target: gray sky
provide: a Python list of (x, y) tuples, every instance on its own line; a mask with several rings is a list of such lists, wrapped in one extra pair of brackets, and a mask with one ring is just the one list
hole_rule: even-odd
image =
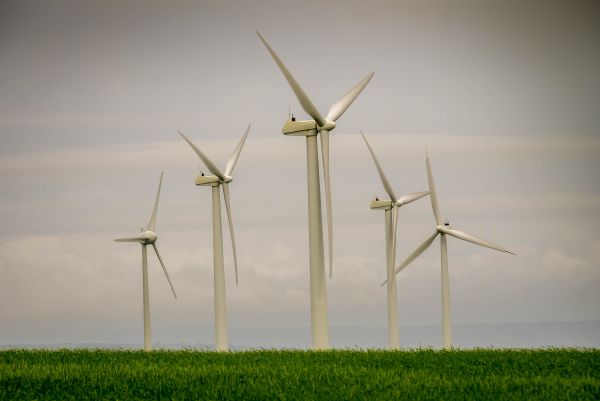
[[(180, 299), (174, 302), (157, 261), (150, 255), (151, 308), (154, 325), (212, 325), (212, 240), (209, 190), (192, 185), (200, 162), (175, 131), (181, 128), (222, 167), (249, 121), (254, 125), (241, 156), (231, 188), (240, 266), (240, 286), (235, 288), (228, 235), (224, 236), (230, 326), (241, 327), (309, 325), (305, 150), (304, 139), (280, 135), (289, 107), (301, 118), (305, 116), (288, 86), (253, 30), (261, 30), (324, 114), (340, 96), (373, 69), (376, 77), (340, 120), (331, 140), (335, 255), (334, 278), (327, 283), (332, 325), (385, 326), (386, 318), (385, 290), (377, 286), (385, 278), (383, 213), (368, 209), (371, 198), (384, 192), (358, 130), (364, 129), (397, 193), (426, 190), (424, 151), (429, 148), (442, 213), (455, 227), (512, 249), (518, 256), (499, 253), (449, 238), (449, 253), (453, 320), (457, 323), (597, 319), (600, 300), (600, 242), (596, 233), (600, 212), (600, 73), (600, 7), (593, 1), (438, 1), (251, 2), (75, 1), (3, 1), (0, 5), (0, 322), (3, 329), (141, 327), (141, 277), (139, 245), (114, 243), (111, 239), (136, 233), (149, 217), (161, 169), (166, 172), (158, 219), (159, 245)], [(437, 243), (398, 277), (400, 325), (436, 324), (440, 319), (439, 247)], [(398, 262), (433, 232), (434, 223), (428, 199), (400, 209)]]

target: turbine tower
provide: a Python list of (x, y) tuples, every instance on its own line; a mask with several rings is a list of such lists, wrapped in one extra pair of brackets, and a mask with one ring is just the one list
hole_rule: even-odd
[(154, 207), (150, 220), (145, 230), (142, 228), (142, 233), (136, 237), (123, 238), (115, 239), (116, 242), (136, 242), (142, 244), (142, 265), (143, 287), (143, 311), (144, 333), (144, 351), (152, 351), (152, 342), (149, 299), (148, 272), (147, 261), (147, 245), (152, 245), (155, 252), (162, 267), (175, 299), (177, 299), (177, 297), (166, 268), (161, 257), (156, 244), (158, 237), (155, 231), (157, 212), (162, 182), (163, 173), (161, 173), (159, 184)]
[(231, 214), (230, 195), (228, 185), (234, 179), (231, 175), (242, 150), (250, 129), (249, 124), (245, 133), (235, 148), (226, 166), (225, 173), (221, 172), (211, 160), (193, 143), (182, 132), (178, 132), (195, 152), (213, 175), (208, 177), (203, 174), (197, 177), (195, 184), (199, 186), (208, 186), (212, 188), (213, 245), (214, 277), (215, 336), (216, 340), (216, 350), (226, 352), (229, 348), (227, 325), (227, 315), (223, 250), (221, 210), (219, 187), (222, 187), (228, 220), (233, 253), (236, 285), (238, 285), (238, 279), (237, 256), (234, 232)]
[(421, 198), (429, 194), (429, 191), (418, 192), (405, 195), (398, 198), (394, 192), (362, 130), (361, 134), (366, 144), (375, 165), (384, 188), (390, 199), (382, 200), (378, 198), (371, 202), (371, 209), (385, 211), (386, 256), (388, 319), (388, 333), (389, 349), (400, 349), (398, 327), (397, 296), (396, 277), (394, 273), (396, 246), (396, 240), (398, 213), (398, 208), (406, 204)]
[(335, 128), (337, 119), (344, 113), (366, 86), (375, 72), (369, 74), (348, 92), (337, 102), (331, 106), (327, 118), (322, 116), (279, 57), (259, 32), (257, 34), (280, 69), (304, 110), (314, 120), (298, 121), (293, 117), (287, 119), (282, 129), (283, 135), (300, 136), (306, 136), (308, 193), (310, 280), (312, 347), (316, 349), (329, 349), (327, 300), (325, 276), (323, 235), (320, 190), (317, 135), (320, 137), (325, 189), (328, 228), (329, 272), (331, 278), (332, 274), (333, 245), (332, 220), (332, 203), (330, 186), (329, 163), (329, 132)]
[(432, 243), (439, 233), (440, 237), (441, 257), (441, 282), (442, 304), (442, 322), (443, 344), (444, 348), (448, 349), (452, 347), (451, 323), (450, 304), (447, 246), (446, 234), (459, 239), (502, 252), (510, 253), (514, 255), (514, 253), (500, 246), (455, 229), (451, 227), (449, 221), (442, 222), (430, 163), (428, 153), (426, 156), (426, 163), (431, 203), (433, 212), (436, 222), (436, 232), (428, 238), (396, 268), (395, 274), (397, 274), (425, 251)]

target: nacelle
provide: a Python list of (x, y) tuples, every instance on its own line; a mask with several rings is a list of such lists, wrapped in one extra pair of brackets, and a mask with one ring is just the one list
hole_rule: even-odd
[(376, 199), (371, 202), (370, 208), (373, 209), (381, 209), (388, 210), (392, 208), (394, 203), (390, 200), (380, 200)]
[(218, 186), (220, 183), (220, 179), (216, 176), (212, 175), (208, 176), (203, 175), (199, 175), (195, 180), (195, 184), (201, 186)]
[(302, 136), (317, 135), (317, 125), (314, 120), (298, 121), (292, 118), (288, 118), (285, 123), (282, 129), (282, 133), (285, 135)]

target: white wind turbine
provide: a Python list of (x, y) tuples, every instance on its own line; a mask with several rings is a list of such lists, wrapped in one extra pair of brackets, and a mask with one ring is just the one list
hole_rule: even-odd
[(398, 198), (394, 192), (363, 132), (361, 130), (361, 134), (368, 148), (377, 170), (384, 188), (390, 199), (386, 200), (381, 200), (378, 198), (371, 202), (371, 209), (385, 210), (386, 255), (387, 289), (388, 313), (388, 332), (389, 348), (396, 349), (400, 347), (398, 328), (397, 295), (396, 282), (396, 276), (394, 272), (396, 248), (396, 242), (398, 214), (398, 208), (406, 204), (419, 199), (429, 194), (429, 191), (423, 191), (404, 195)]
[(215, 337), (216, 341), (216, 350), (226, 352), (229, 348), (227, 325), (227, 315), (223, 250), (221, 209), (219, 187), (222, 187), (228, 219), (233, 254), (236, 285), (238, 284), (237, 254), (231, 212), (230, 197), (228, 185), (233, 179), (231, 175), (242, 150), (250, 129), (249, 124), (245, 133), (235, 148), (228, 162), (224, 173), (193, 143), (182, 132), (178, 132), (192, 148), (213, 175), (208, 177), (202, 174), (196, 178), (195, 185), (212, 187), (213, 243), (214, 278)]
[(431, 203), (433, 212), (436, 222), (436, 232), (428, 238), (396, 268), (395, 274), (397, 274), (425, 251), (432, 243), (439, 233), (440, 237), (441, 255), (441, 281), (442, 303), (442, 322), (443, 342), (444, 348), (448, 349), (452, 347), (449, 283), (446, 234), (478, 245), (514, 255), (514, 253), (500, 246), (487, 241), (482, 240), (464, 232), (452, 228), (447, 220), (442, 224), (435, 187), (428, 153), (426, 156), (426, 163)]
[(347, 109), (366, 86), (375, 73), (369, 74), (335, 103), (331, 107), (326, 118), (322, 116), (279, 57), (258, 31), (258, 36), (265, 46), (283, 74), (304, 110), (314, 120), (296, 121), (294, 117), (288, 118), (282, 129), (283, 135), (305, 136), (307, 149), (308, 208), (309, 226), (310, 289), (311, 313), (312, 347), (316, 349), (325, 349), (329, 347), (327, 300), (325, 277), (323, 237), (318, 158), (317, 135), (320, 136), (325, 189), (328, 231), (329, 267), (330, 278), (332, 274), (333, 247), (332, 240), (332, 203), (330, 187), (329, 162), (329, 132), (335, 128), (335, 122)]
[(144, 351), (152, 351), (152, 342), (149, 299), (148, 272), (147, 261), (147, 254), (146, 245), (152, 245), (162, 267), (175, 299), (177, 299), (177, 297), (166, 268), (161, 257), (156, 244), (158, 237), (155, 231), (157, 211), (161, 188), (162, 183), (163, 173), (161, 173), (159, 184), (154, 207), (150, 220), (145, 230), (141, 229), (142, 233), (136, 237), (114, 239), (117, 242), (139, 242), (142, 246), (143, 300), (144, 341)]

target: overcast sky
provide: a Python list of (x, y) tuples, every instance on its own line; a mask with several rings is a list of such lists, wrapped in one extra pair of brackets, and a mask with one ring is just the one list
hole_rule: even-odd
[[(175, 302), (157, 260), (150, 254), (150, 296), (153, 326), (213, 325), (211, 200), (208, 188), (193, 186), (200, 162), (175, 131), (183, 130), (222, 167), (250, 121), (253, 127), (235, 171), (231, 192), (239, 258), (240, 286), (235, 287), (229, 237), (224, 233), (229, 324), (235, 328), (305, 326), (310, 323), (305, 148), (304, 139), (280, 135), (289, 107), (301, 119), (306, 117), (285, 80), (253, 31), (258, 28), (287, 64), (323, 115), (338, 98), (373, 69), (376, 76), (339, 121), (331, 139), (335, 255), (333, 279), (327, 282), (331, 325), (386, 326), (386, 291), (378, 285), (385, 277), (383, 212), (368, 209), (374, 194), (385, 194), (358, 130), (364, 129), (397, 194), (426, 190), (425, 148), (429, 149), (442, 214), (457, 228), (509, 248), (519, 255), (504, 254), (449, 238), (449, 263), (453, 322), (457, 323), (599, 319), (600, 297), (600, 239), (596, 236), (600, 213), (600, 6), (594, 1), (393, 1), (286, 2), (170, 1), (2, 1), (0, 9), (0, 330), (125, 328), (142, 330), (140, 246), (114, 243), (113, 238), (135, 234), (149, 219), (160, 172), (165, 171), (157, 228), (159, 246), (180, 299)], [(439, 245), (438, 241), (398, 277), (400, 326), (437, 324), (441, 319)], [(434, 222), (428, 198), (400, 209), (398, 262), (433, 232)]]

